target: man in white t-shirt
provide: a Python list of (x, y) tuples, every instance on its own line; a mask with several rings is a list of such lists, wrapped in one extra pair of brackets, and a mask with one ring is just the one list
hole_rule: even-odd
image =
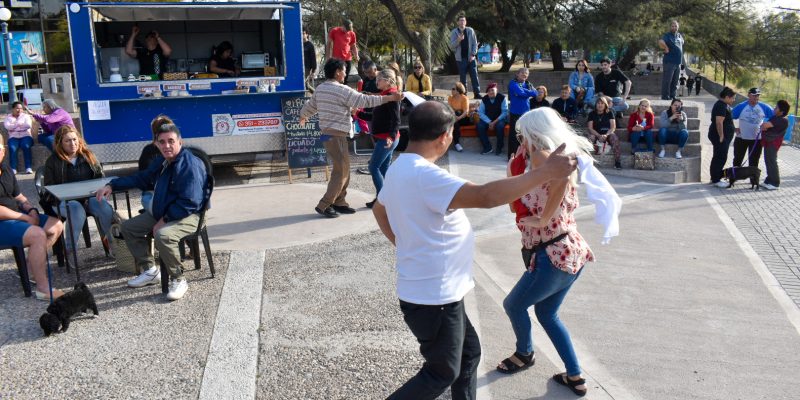
[(474, 184), (451, 174), (436, 165), (435, 161), (446, 153), (452, 141), (452, 130), (455, 119), (453, 112), (443, 103), (428, 101), (415, 107), (409, 118), (409, 143), (405, 152), (398, 157), (386, 174), (384, 185), (372, 210), (382, 232), (396, 246), (397, 292), (405, 322), (420, 343), (420, 351), (425, 361), (420, 371), (388, 399), (434, 399), (450, 387), (453, 399), (476, 399), (476, 372), (481, 353), (479, 339), (464, 310), (463, 298), (474, 286), (472, 272), (474, 236), (463, 208), (489, 208), (507, 204), (547, 181), (566, 178), (577, 166), (575, 155), (563, 155), (563, 145), (552, 154), (544, 165), (525, 174), (480, 185)]
[(761, 92), (759, 88), (751, 88), (748, 92), (748, 100), (739, 104), (732, 109), (732, 117), (739, 125), (736, 129), (736, 136), (733, 142), (733, 166), (742, 166), (745, 153), (748, 155), (748, 166), (753, 166), (758, 167), (762, 151), (761, 138), (761, 127), (762, 123), (770, 119), (774, 114), (773, 109), (768, 105), (759, 101)]

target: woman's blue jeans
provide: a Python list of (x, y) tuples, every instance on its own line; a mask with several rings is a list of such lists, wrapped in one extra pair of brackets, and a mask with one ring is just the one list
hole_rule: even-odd
[(534, 306), (537, 319), (544, 329), (565, 365), (567, 374), (571, 376), (580, 374), (581, 370), (568, 331), (557, 315), (558, 310), (569, 290), (582, 271), (574, 275), (558, 269), (553, 265), (545, 251), (541, 250), (535, 254), (536, 260), (534, 272), (526, 271), (502, 303), (511, 322), (516, 338), (516, 351), (525, 354), (534, 351), (530, 317), (528, 313), (528, 308)]
[(666, 128), (660, 128), (658, 135), (658, 140), (660, 145), (663, 146), (668, 143), (677, 144), (681, 150), (685, 145), (688, 140), (689, 135), (688, 130), (684, 129), (679, 131), (673, 130), (669, 130)]
[(52, 134), (42, 134), (44, 135), (39, 135), (37, 138), (40, 144), (44, 145), (46, 147), (52, 152), (54, 151), (54, 135)]
[[(59, 206), (59, 210), (62, 217), (66, 218), (67, 214), (66, 204), (69, 206), (69, 222), (66, 228), (72, 231), (72, 236), (68, 232), (70, 231), (65, 230), (66, 241), (66, 245), (69, 250), (74, 249), (72, 239), (78, 240), (87, 217), (87, 214), (82, 203), (78, 201), (70, 201), (66, 203), (62, 201)], [(100, 233), (102, 237), (106, 237), (110, 243), (113, 239), (110, 230), (113, 218), (113, 210), (110, 204), (105, 200), (98, 202), (95, 197), (88, 198), (88, 209), (91, 215), (96, 216), (100, 224)]]
[(21, 148), (23, 153), (24, 163), (25, 168), (27, 169), (31, 168), (32, 162), (32, 155), (31, 148), (34, 142), (32, 137), (28, 136), (20, 138), (9, 138), (8, 140), (9, 158), (10, 164), (12, 169), (17, 170), (18, 164), (18, 149)]
[(630, 137), (632, 145), (632, 152), (636, 152), (640, 141), (640, 138), (644, 137), (647, 147), (647, 151), (654, 152), (654, 136), (652, 130), (645, 130), (643, 131), (633, 131), (630, 133)]
[(376, 197), (382, 188), (385, 175), (391, 163), (393, 153), (399, 142), (399, 140), (393, 140), (391, 145), (386, 149), (387, 139), (378, 139), (375, 141), (374, 148), (368, 166), (376, 191)]

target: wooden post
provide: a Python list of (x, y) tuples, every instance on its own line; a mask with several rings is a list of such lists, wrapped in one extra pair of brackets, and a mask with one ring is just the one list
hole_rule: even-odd
[(292, 173), (292, 169), (290, 168), (288, 168), (288, 173), (289, 183), (292, 184), (293, 182)]
[(326, 182), (330, 180), (330, 175), (328, 166), (326, 164), (325, 168), (325, 172)]

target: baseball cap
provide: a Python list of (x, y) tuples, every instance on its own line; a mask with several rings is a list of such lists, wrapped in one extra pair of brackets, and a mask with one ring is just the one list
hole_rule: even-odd
[(761, 93), (760, 89), (756, 87), (752, 88), (750, 88), (748, 92), (748, 95), (760, 95)]

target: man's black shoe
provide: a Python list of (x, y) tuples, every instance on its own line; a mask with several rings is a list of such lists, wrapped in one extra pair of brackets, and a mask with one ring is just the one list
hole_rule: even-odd
[(342, 214), (353, 214), (357, 211), (356, 210), (348, 206), (342, 206), (332, 205), (331, 207), (336, 212)]
[(315, 211), (320, 214), (328, 218), (335, 218), (339, 217), (339, 214), (330, 206), (322, 210), (318, 207), (315, 207)]

